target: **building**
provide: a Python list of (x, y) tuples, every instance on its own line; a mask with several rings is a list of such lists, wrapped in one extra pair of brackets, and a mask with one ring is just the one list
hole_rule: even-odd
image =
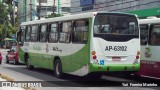
[[(52, 12), (53, 14), (53, 11), (58, 14), (66, 15), (70, 14), (70, 0), (41, 0), (40, 4), (41, 2), (41, 17), (45, 17), (51, 14)], [(39, 6), (39, 0), (37, 0), (37, 1), (36, 5), (38, 9)], [(54, 11), (53, 9), (54, 6)]]
[[(57, 7), (55, 7), (57, 11), (56, 10), (57, 15), (58, 13), (64, 15), (69, 15), (70, 14), (71, 0), (55, 0), (55, 6)], [(54, 0), (52, 0), (52, 1), (53, 1)]]
[(37, 17), (36, 12), (37, 14), (36, 10), (36, 6), (35, 5), (36, 1), (30, 3), (31, 0), (19, 0), (18, 6), (18, 10), (17, 14), (18, 18), (18, 23), (24, 22), (36, 19)]
[[(118, 12), (125, 12), (134, 13), (138, 15), (143, 18), (144, 17), (151, 16), (155, 15), (153, 16), (160, 16), (160, 0), (71, 0), (71, 14), (86, 12), (93, 11), (101, 11)], [(78, 8), (73, 8), (73, 7), (77, 7)], [(77, 3), (74, 2), (77, 1)]]
[(70, 11), (71, 14), (81, 13), (82, 11), (82, 7), (80, 5), (80, 0), (71, 0), (71, 5), (70, 9), (71, 13)]
[[(70, 14), (70, 0), (19, 0), (18, 7), (18, 19), (19, 23), (27, 21), (39, 19), (37, 18), (40, 16), (40, 18), (44, 18), (48, 16), (49, 15), (54, 12), (58, 14), (58, 13), (63, 15), (67, 15)], [(53, 8), (54, 6), (54, 10)], [(40, 14), (39, 13), (40, 10)]]

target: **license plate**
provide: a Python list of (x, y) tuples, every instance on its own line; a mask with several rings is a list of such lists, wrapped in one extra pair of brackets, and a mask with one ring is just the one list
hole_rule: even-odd
[(119, 57), (112, 57), (112, 61), (121, 61), (121, 58)]

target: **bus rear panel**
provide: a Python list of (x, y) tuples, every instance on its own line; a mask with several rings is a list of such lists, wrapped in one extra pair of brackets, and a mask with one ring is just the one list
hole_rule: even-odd
[(91, 49), (90, 53), (91, 53), (90, 59), (91, 67), (90, 69), (94, 71), (94, 70), (101, 71), (138, 71), (140, 67), (140, 42), (139, 29), (137, 19), (134, 15), (122, 14), (114, 14), (116, 13), (108, 14), (100, 13), (95, 16), (93, 30), (93, 37), (91, 41)]

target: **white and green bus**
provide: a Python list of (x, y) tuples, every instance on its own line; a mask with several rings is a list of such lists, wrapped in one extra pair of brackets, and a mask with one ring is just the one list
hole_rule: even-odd
[(22, 62), (26, 64), (28, 69), (33, 69), (35, 66), (48, 69), (53, 70), (57, 77), (61, 77), (65, 73), (74, 75), (83, 76), (87, 75), (91, 73), (119, 71), (125, 71), (130, 72), (138, 71), (140, 67), (140, 36), (138, 23), (136, 15), (127, 14), (123, 13), (99, 12), (89, 12), (87, 13), (58, 17), (42, 20), (37, 20), (33, 21), (25, 22), (20, 25), (20, 29), (17, 33), (17, 40), (20, 46), (19, 49), (19, 57)]

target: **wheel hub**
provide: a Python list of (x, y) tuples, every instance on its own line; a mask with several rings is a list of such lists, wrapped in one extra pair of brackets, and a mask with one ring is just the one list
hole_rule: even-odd
[(59, 63), (57, 63), (56, 66), (56, 71), (57, 75), (61, 74), (59, 72)]

